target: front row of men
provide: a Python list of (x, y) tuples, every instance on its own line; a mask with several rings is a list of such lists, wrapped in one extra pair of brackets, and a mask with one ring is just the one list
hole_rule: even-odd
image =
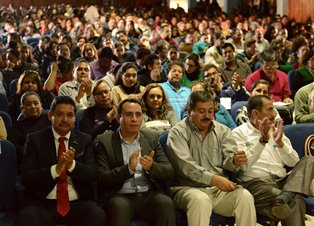
[[(169, 161), (158, 141), (158, 133), (141, 126), (143, 115), (141, 103), (134, 99), (126, 99), (119, 104), (117, 117), (121, 126), (116, 132), (106, 132), (97, 137), (95, 150), (90, 136), (74, 130), (75, 114), (75, 104), (70, 97), (60, 96), (55, 98), (48, 114), (52, 126), (29, 135), (26, 141), (22, 172), (22, 181), (26, 188), (22, 206), (15, 221), (15, 225), (36, 226), (60, 224), (89, 226), (102, 225), (127, 226), (135, 218), (150, 222), (154, 225), (176, 226), (175, 209), (181, 209), (187, 213), (188, 226), (208, 226), (212, 212), (225, 216), (235, 216), (237, 226), (256, 226), (256, 212), (281, 221), (283, 226), (305, 225), (305, 205), (303, 197), (308, 196), (310, 184), (313, 177), (313, 170), (307, 167), (313, 166), (313, 157), (304, 158), (300, 161), (289, 140), (284, 136), (282, 121), (275, 128), (272, 101), (266, 96), (252, 96), (248, 103), (250, 121), (235, 129), (233, 134), (229, 129), (214, 120), (215, 102), (212, 96), (205, 92), (193, 92), (188, 103), (188, 117), (180, 122), (170, 130), (167, 143)], [(91, 201), (94, 189), (98, 189), (99, 206)], [(237, 173), (238, 184), (228, 179), (229, 171)], [(169, 196), (164, 193), (166, 181), (170, 181)], [(288, 177), (284, 165), (294, 167), (291, 173)], [(296, 185), (294, 180), (305, 181)]]

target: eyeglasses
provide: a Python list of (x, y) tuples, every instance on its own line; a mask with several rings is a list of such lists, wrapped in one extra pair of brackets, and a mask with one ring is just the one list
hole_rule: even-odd
[(104, 90), (100, 91), (95, 92), (95, 94), (93, 95), (98, 96), (103, 95), (107, 95), (112, 91), (108, 90)]
[(215, 76), (220, 75), (220, 72), (216, 72), (210, 73), (207, 72), (206, 74), (205, 72), (203, 77), (205, 78), (212, 77), (217, 77)]
[(264, 64), (264, 69), (268, 71), (274, 70), (278, 68), (278, 64), (277, 64), (270, 66), (265, 66)]

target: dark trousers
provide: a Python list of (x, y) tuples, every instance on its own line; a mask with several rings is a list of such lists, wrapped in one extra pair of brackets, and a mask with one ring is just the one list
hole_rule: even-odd
[(67, 215), (63, 217), (57, 213), (56, 208), (56, 200), (44, 200), (42, 201), (26, 201), (20, 211), (19, 211), (15, 221), (14, 226), (51, 226), (57, 224), (65, 224), (71, 226), (105, 226), (107, 218), (104, 210), (100, 207), (93, 201), (73, 201), (69, 203), (71, 208)]
[(175, 217), (175, 207), (173, 202), (171, 198), (164, 194), (157, 192), (150, 191), (148, 192), (137, 193), (129, 194), (118, 194), (111, 198), (107, 203), (105, 207), (106, 212), (109, 217), (109, 221), (111, 226), (129, 226), (133, 218), (141, 219), (149, 222), (157, 226), (176, 226)]

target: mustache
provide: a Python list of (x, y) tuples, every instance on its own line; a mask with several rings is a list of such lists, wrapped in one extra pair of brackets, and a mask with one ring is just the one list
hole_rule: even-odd
[(211, 119), (209, 118), (203, 118), (205, 119), (200, 120), (204, 122), (211, 121)]

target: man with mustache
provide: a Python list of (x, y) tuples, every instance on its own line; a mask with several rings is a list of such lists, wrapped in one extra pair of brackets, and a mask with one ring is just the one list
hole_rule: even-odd
[[(303, 158), (300, 162), (298, 154), (293, 148), (289, 140), (283, 133), (283, 120), (280, 120), (276, 127), (274, 122), (275, 113), (272, 101), (270, 97), (263, 95), (257, 95), (250, 98), (247, 105), (248, 114), (250, 121), (234, 129), (233, 131), (238, 147), (245, 151), (247, 161), (240, 168), (238, 175), (238, 180), (242, 186), (249, 190), (254, 197), (256, 210), (258, 214), (265, 215), (276, 220), (281, 220), (281, 225), (286, 226), (305, 225), (305, 203), (303, 197), (309, 195), (310, 184), (313, 178), (313, 157)], [(285, 166), (294, 167), (288, 176)]]
[(92, 86), (93, 82), (90, 78), (90, 67), (87, 61), (85, 60), (78, 60), (74, 65), (74, 78), (72, 81), (68, 81), (61, 85), (59, 91), (59, 96), (68, 96), (72, 98), (75, 102), (77, 110), (82, 109), (84, 109), (93, 105), (94, 104), (94, 100), (92, 94)]
[(93, 147), (92, 137), (84, 133), (74, 130), (75, 114), (75, 103), (70, 97), (64, 96), (56, 96), (52, 103), (48, 116), (52, 126), (35, 132), (28, 135), (25, 145), (21, 179), (25, 187), (23, 205), (16, 218), (15, 226), (22, 226), (26, 225), (39, 226), (52, 226), (58, 224), (77, 225), (77, 221), (81, 225), (87, 226), (91, 225), (96, 226), (102, 226), (106, 225), (106, 214), (95, 202), (91, 201), (91, 192), (92, 185), (96, 182), (95, 159)]
[(246, 162), (246, 157), (244, 151), (237, 150), (236, 143), (230, 129), (214, 120), (214, 97), (207, 92), (200, 91), (191, 93), (188, 103), (188, 117), (180, 122), (170, 130), (167, 143), (169, 154), (169, 159), (173, 166), (177, 174), (170, 189), (170, 192), (173, 198), (177, 208), (187, 212), (188, 225), (208, 226), (212, 212), (225, 216), (235, 216), (237, 225), (256, 226), (256, 216), (253, 197), (248, 191), (235, 183), (229, 180), (225, 170), (235, 171)]

